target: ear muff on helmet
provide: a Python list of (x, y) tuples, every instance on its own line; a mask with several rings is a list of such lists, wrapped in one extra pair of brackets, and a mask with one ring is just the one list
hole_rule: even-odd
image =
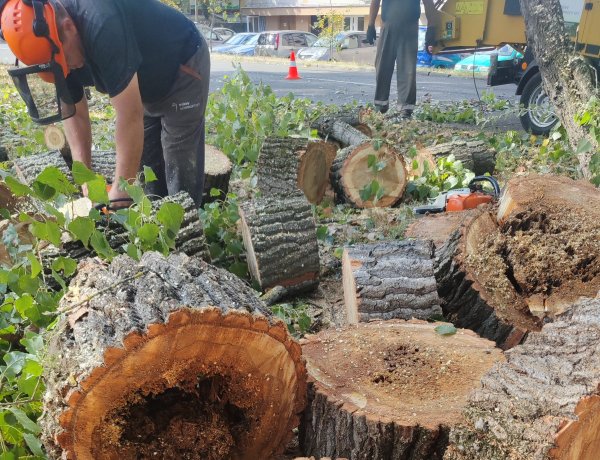
[[(17, 59), (27, 65), (37, 65), (49, 63), (54, 60), (61, 68), (65, 77), (69, 71), (59, 36), (55, 10), (52, 0), (0, 0), (0, 32)], [(40, 74), (41, 78), (48, 82), (54, 82), (54, 74), (50, 73)]]

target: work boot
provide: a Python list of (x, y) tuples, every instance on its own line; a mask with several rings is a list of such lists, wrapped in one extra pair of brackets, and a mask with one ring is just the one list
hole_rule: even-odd
[(389, 105), (375, 105), (375, 111), (380, 113), (383, 114), (387, 113), (389, 109)]
[(401, 119), (411, 119), (413, 114), (413, 110), (411, 109), (405, 109), (407, 108), (400, 110), (399, 115)]

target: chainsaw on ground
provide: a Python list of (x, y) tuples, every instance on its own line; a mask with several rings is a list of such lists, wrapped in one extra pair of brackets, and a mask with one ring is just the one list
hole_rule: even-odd
[[(475, 208), (479, 205), (489, 203), (497, 198), (500, 194), (500, 188), (496, 179), (490, 176), (475, 176), (469, 183), (468, 188), (455, 189), (438, 195), (432, 204), (417, 207), (413, 210), (417, 214), (452, 212), (461, 211)], [(486, 182), (492, 185), (492, 192), (485, 191), (482, 184)]]

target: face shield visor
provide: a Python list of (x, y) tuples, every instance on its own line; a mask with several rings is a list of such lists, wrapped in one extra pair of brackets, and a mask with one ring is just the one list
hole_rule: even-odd
[(75, 115), (75, 107), (64, 76), (62, 67), (53, 60), (47, 63), (22, 67), (11, 67), (8, 72), (26, 105), (29, 114), (33, 121), (42, 125), (55, 123)]

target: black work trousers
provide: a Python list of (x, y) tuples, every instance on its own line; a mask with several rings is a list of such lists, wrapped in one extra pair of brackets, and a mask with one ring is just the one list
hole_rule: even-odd
[(409, 24), (403, 23), (396, 24), (384, 23), (378, 42), (375, 66), (376, 70), (376, 85), (374, 105), (380, 108), (388, 108), (391, 83), (395, 66), (397, 74), (397, 106), (398, 110), (407, 109), (412, 110), (416, 102), (416, 66), (418, 46), (418, 21)]
[(204, 180), (205, 128), (205, 112), (208, 95), (210, 70), (210, 57), (207, 44), (203, 41), (196, 52), (180, 69), (173, 85), (167, 96), (157, 102), (144, 104), (144, 144), (141, 165), (151, 167), (159, 180), (145, 184), (145, 191), (151, 197), (162, 197), (182, 191), (188, 192), (199, 208), (202, 199)]

